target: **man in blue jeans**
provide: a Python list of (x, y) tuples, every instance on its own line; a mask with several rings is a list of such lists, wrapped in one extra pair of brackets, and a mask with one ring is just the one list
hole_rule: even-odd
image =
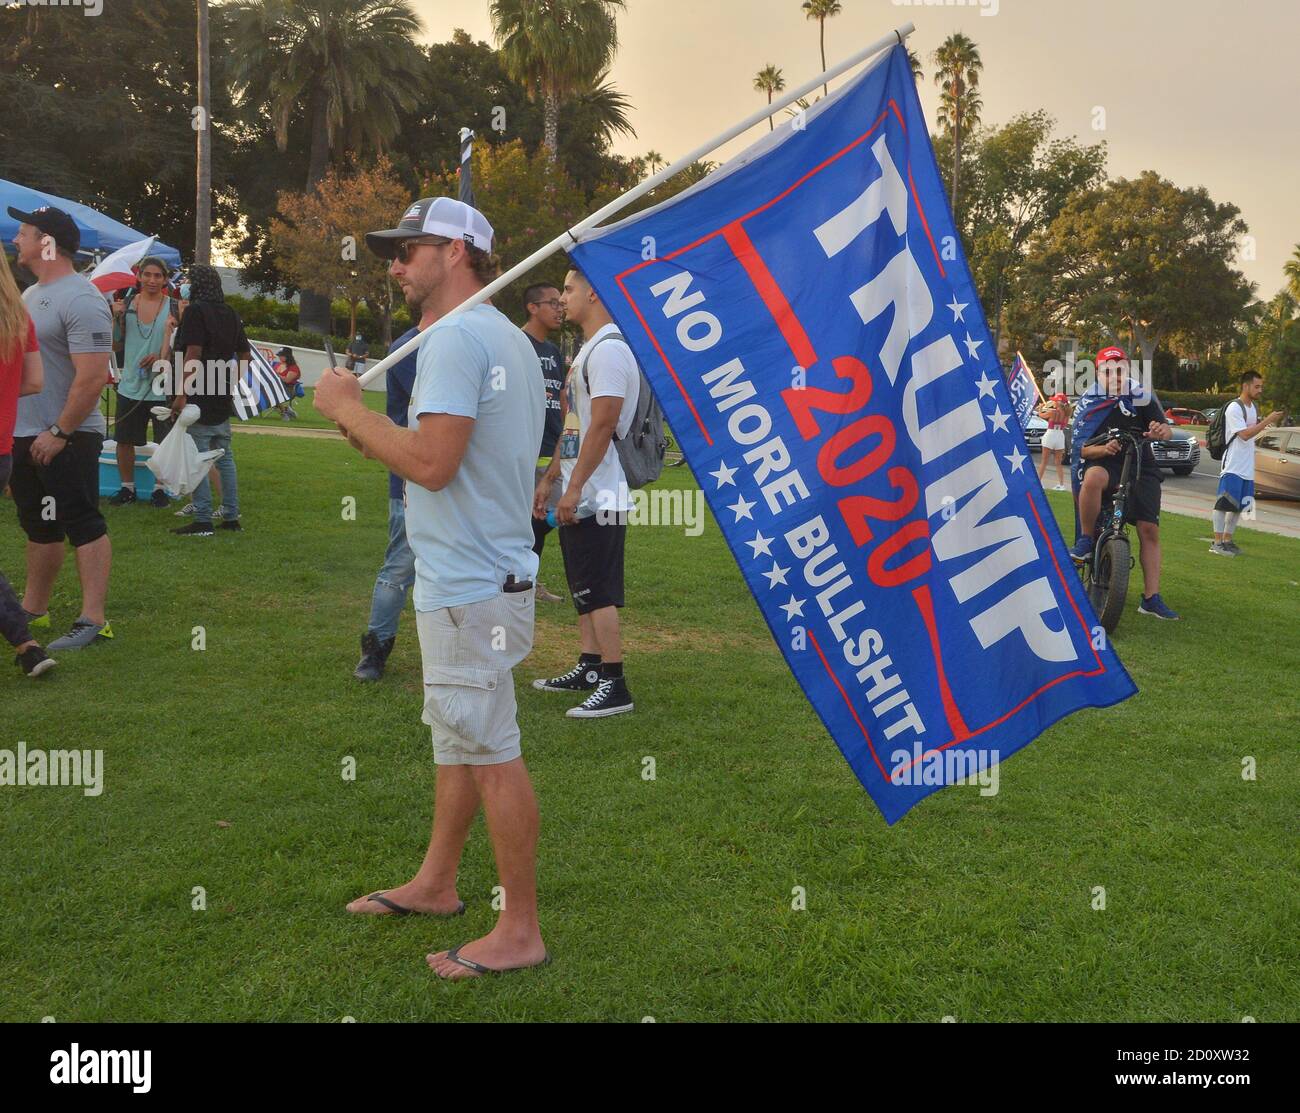
[[(176, 395), (171, 408), (179, 415), (188, 401), (199, 406), (199, 419), (186, 430), (201, 452), (222, 449), (224, 454), (215, 462), (221, 482), (223, 504), (222, 531), (241, 532), (237, 474), (232, 454), (230, 420), (234, 411), (234, 391), (251, 358), (251, 347), (237, 312), (225, 303), (219, 275), (210, 266), (194, 265), (190, 272), (191, 299), (173, 339), (173, 349), (184, 356), (182, 389)], [(210, 537), (214, 534), (210, 483), (206, 474), (193, 494), (194, 521), (171, 532), (183, 536)]]
[[(415, 558), (406, 535), (404, 482), (397, 474), (389, 473), (389, 538), (384, 560), (374, 586), (369, 624), (361, 640), (362, 656), (353, 674), (360, 681), (375, 682), (383, 678), (388, 658), (394, 648), (400, 617), (415, 579)], [(389, 369), (386, 374), (386, 414), (396, 425), (405, 429), (417, 368), (417, 356), (413, 353)], [(419, 328), (413, 328), (394, 341), (393, 349), (399, 348), (419, 332)]]

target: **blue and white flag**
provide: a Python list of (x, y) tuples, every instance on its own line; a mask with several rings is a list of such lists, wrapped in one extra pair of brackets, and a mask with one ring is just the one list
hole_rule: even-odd
[(1032, 373), (1022, 355), (1018, 351), (1008, 379), (1008, 388), (1021, 430), (1027, 429), (1041, 399), (1041, 395)]
[(853, 770), (891, 824), (936, 789), (987, 769), (1075, 710), (1117, 703), (1136, 688), (1101, 632), (1032, 467), (945, 196), (905, 51), (889, 51), (852, 83), (784, 125), (694, 187), (648, 211), (587, 234), (571, 252), (634, 350), (704, 490), (728, 544), (790, 668)]

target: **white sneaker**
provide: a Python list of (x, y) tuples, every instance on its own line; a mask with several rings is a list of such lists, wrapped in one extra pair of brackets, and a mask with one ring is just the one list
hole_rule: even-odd
[(1056, 484), (1053, 489), (1058, 492), (1065, 491), (1067, 488), (1062, 484)]

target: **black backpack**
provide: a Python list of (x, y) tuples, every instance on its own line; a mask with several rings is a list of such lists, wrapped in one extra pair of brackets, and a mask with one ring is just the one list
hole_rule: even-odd
[[(1231, 439), (1226, 437), (1226, 413), (1232, 402), (1219, 409), (1211, 420), (1207, 430), (1207, 447), (1211, 458), (1217, 461), (1221, 460), (1225, 454)], [(1241, 407), (1244, 421), (1247, 416), (1245, 407), (1238, 398), (1235, 403)]]

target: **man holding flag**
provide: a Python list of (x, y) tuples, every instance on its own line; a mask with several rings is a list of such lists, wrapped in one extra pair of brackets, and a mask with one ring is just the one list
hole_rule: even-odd
[(482, 803), (505, 897), (497, 924), (486, 936), (427, 957), (430, 967), (442, 978), (457, 979), (526, 968), (549, 961), (537, 921), (535, 856), (539, 819), (532, 785), (521, 751), (512, 669), (532, 649), (537, 558), (532, 549), (531, 507), (537, 448), (542, 432), (544, 393), (540, 364), (526, 336), (489, 303), (451, 315), (496, 276), (492, 228), (480, 211), (450, 198), (432, 198), (413, 204), (396, 228), (367, 235), (369, 249), (393, 262), (389, 270), (411, 306), (420, 308), (421, 341), (407, 429), (363, 405), (360, 382), (340, 368), (329, 370), (316, 388), (315, 405), (324, 416), (337, 423), (355, 447), (406, 480), (406, 530), (416, 561), (415, 605), (424, 671), (424, 722), (431, 726), (437, 774), (433, 829), (427, 853), (414, 878), (403, 886), (356, 899), (348, 907), (353, 914), (457, 916), (465, 910), (456, 888), (458, 866), (471, 822)]

